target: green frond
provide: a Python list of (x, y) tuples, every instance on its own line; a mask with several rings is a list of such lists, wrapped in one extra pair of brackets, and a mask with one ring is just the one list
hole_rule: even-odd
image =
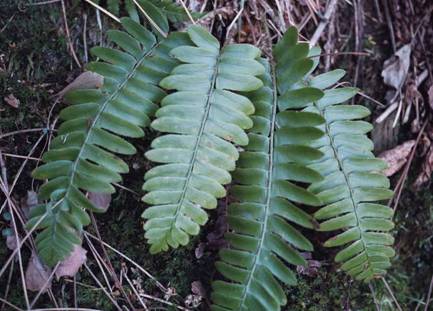
[(173, 33), (164, 41), (158, 42), (153, 34), (139, 24), (128, 18), (123, 18), (121, 22), (125, 31), (109, 31), (108, 36), (118, 47), (118, 49), (96, 47), (92, 49), (93, 54), (103, 61), (89, 63), (88, 69), (103, 76), (104, 82), (102, 89), (90, 89), (71, 91), (65, 98), (70, 105), (62, 110), (60, 117), (63, 121), (59, 128), (57, 137), (53, 140), (49, 151), (44, 154), (43, 159), (45, 163), (32, 173), (35, 178), (48, 181), (40, 188), (39, 195), (40, 199), (49, 201), (49, 203), (33, 210), (27, 227), (32, 227), (43, 218), (37, 229), (42, 229), (37, 238), (36, 242), (39, 254), (47, 265), (53, 265), (64, 258), (72, 251), (74, 244), (80, 244), (80, 233), (83, 227), (89, 223), (89, 218), (85, 210), (98, 211), (82, 192), (114, 193), (115, 189), (112, 184), (121, 181), (120, 174), (128, 171), (128, 165), (114, 154), (129, 155), (134, 154), (137, 150), (122, 137), (142, 137), (144, 133), (142, 128), (151, 123), (149, 118), (156, 111), (158, 102), (165, 96), (165, 92), (156, 85), (179, 63), (169, 56), (168, 52), (177, 46), (190, 44), (189, 38), (185, 34)]
[(324, 123), (324, 118), (314, 113), (298, 111), (323, 97), (323, 92), (313, 87), (306, 87), (296, 84), (314, 67), (314, 62), (308, 58), (309, 49), (307, 43), (299, 43), (296, 28), (290, 28), (274, 49), (276, 68), (262, 77), (266, 86), (248, 96), (256, 106), (256, 113), (253, 117), (254, 126), (249, 132), (249, 143), (240, 157), (233, 175), (235, 184), (230, 193), (236, 201), (228, 207), (228, 220), (230, 231), (225, 235), (230, 247), (220, 251), (220, 260), (216, 264), (217, 269), (228, 281), (213, 281), (212, 311), (270, 311), (277, 310), (288, 301), (279, 282), (289, 285), (296, 285), (296, 274), (290, 266), (305, 265), (306, 261), (298, 251), (313, 251), (313, 245), (296, 229), (296, 225), (313, 229), (315, 225), (311, 216), (295, 205), (298, 204), (319, 206), (321, 201), (313, 194), (303, 187), (313, 182), (319, 182), (323, 179), (320, 174), (306, 165), (322, 157), (322, 153), (313, 147), (314, 142), (323, 137), (323, 132), (315, 127)]
[(372, 128), (371, 124), (360, 120), (371, 114), (367, 108), (359, 105), (343, 104), (357, 93), (357, 89), (348, 87), (331, 88), (345, 73), (341, 70), (336, 70), (310, 78), (308, 84), (324, 90), (324, 97), (309, 106), (304, 110), (324, 118), (325, 123), (318, 127), (326, 134), (313, 145), (323, 153), (323, 157), (308, 167), (318, 170), (324, 176), (324, 180), (312, 184), (308, 189), (318, 196), (325, 206), (318, 210), (314, 216), (320, 223), (318, 231), (334, 231), (339, 230), (337, 234), (325, 242), (326, 247), (344, 246), (334, 259), (341, 264), (341, 269), (356, 279), (368, 281), (386, 273), (386, 269), (390, 266), (390, 258), (394, 256), (393, 239), (389, 232), (394, 226), (392, 220), (393, 210), (386, 206), (375, 202), (389, 199), (392, 195), (388, 179), (380, 172), (386, 168), (386, 163), (372, 155), (373, 143), (366, 135)]
[(204, 209), (214, 209), (217, 205), (217, 199), (225, 196), (226, 192), (223, 186), (231, 181), (230, 171), (234, 170), (239, 153), (234, 145), (248, 145), (248, 137), (244, 130), (252, 127), (253, 123), (249, 116), (254, 112), (254, 107), (249, 99), (236, 93), (256, 90), (264, 84), (256, 76), (263, 74), (264, 68), (256, 59), (260, 54), (260, 50), (250, 45), (233, 44), (220, 48), (219, 41), (201, 27), (190, 26), (188, 33), (195, 46), (176, 47), (170, 53), (183, 63), (175, 68), (170, 76), (163, 79), (160, 84), (164, 88), (177, 91), (166, 96), (161, 103), (161, 107), (156, 113), (157, 119), (150, 125), (156, 130), (165, 134), (154, 140), (146, 156), (151, 161), (164, 164), (152, 169), (146, 173), (143, 189), (148, 192), (142, 200), (153, 206), (144, 211), (146, 237), (151, 245), (151, 254), (188, 244), (191, 235), (197, 235), (201, 226), (207, 222), (208, 216)]

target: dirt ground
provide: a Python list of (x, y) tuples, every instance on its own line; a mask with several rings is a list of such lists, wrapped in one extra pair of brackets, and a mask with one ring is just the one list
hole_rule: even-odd
[[(352, 281), (337, 269), (331, 259), (336, 251), (320, 247), (327, 235), (310, 237), (317, 248), (307, 270), (298, 272), (300, 280), (298, 286), (285, 289), (289, 301), (284, 310), (433, 310), (431, 295), (433, 284), (433, 229), (431, 179), (433, 168), (433, 128), (431, 124), (433, 104), (433, 2), (428, 0), (304, 0), (296, 1), (284, 0), (214, 1), (192, 0), (184, 2), (193, 10), (207, 12), (198, 22), (210, 28), (215, 36), (222, 40), (253, 43), (266, 50), (266, 35), (263, 31), (263, 17), (269, 20), (271, 39), (276, 40), (279, 31), (292, 24), (297, 25), (304, 39), (314, 39), (322, 47), (323, 55), (319, 71), (340, 68), (347, 70), (346, 82), (362, 90), (353, 102), (368, 106), (373, 112), (370, 120), (375, 126), (372, 137), (378, 155), (387, 150), (395, 150), (385, 155), (396, 171), (390, 178), (396, 195), (389, 203), (395, 210), (396, 257), (386, 279), (364, 284)], [(40, 185), (30, 175), (48, 144), (52, 133), (50, 129), (64, 104), (54, 96), (83, 71), (84, 64), (94, 59), (88, 52), (91, 47), (106, 44), (106, 30), (117, 27), (116, 23), (84, 1), (74, 0), (35, 1), (27, 0), (0, 0), (0, 144), (2, 173), (12, 188), (11, 196), (17, 208), (25, 208)], [(137, 290), (151, 310), (175, 310), (177, 306), (200, 310), (209, 310), (210, 282), (215, 274), (214, 266), (224, 227), (221, 215), (226, 203), (211, 215), (211, 222), (187, 247), (154, 257), (149, 255), (143, 233), (141, 214), (145, 206), (137, 203), (141, 196), (142, 177), (150, 165), (141, 156), (149, 146), (150, 138), (132, 141), (139, 151), (135, 156), (125, 158), (132, 168), (123, 183), (128, 189), (118, 189), (107, 212), (92, 216), (92, 225), (86, 230), (97, 238), (84, 241), (87, 252), (87, 267), (81, 269), (75, 277), (54, 280), (50, 290), (38, 297), (35, 292), (28, 292), (30, 302), (36, 297), (34, 308), (90, 308), (104, 310), (116, 310), (110, 298), (126, 310), (141, 310)], [(25, 307), (19, 260), (14, 260), (0, 279), (0, 310), (14, 310), (12, 306)], [(6, 244), (12, 216), (2, 207), (0, 225), (3, 235), (0, 245), (0, 270), (11, 254)], [(24, 265), (30, 259), (32, 245), (25, 244), (20, 252)], [(0, 208), (7, 197), (0, 193)], [(121, 5), (117, 16), (126, 15)], [(100, 0), (101, 7), (107, 7), (107, 1)], [(175, 24), (174, 28), (183, 28), (185, 24)], [(132, 290), (129, 282), (134, 284), (136, 291)], [(401, 49), (407, 46), (405, 55)], [(407, 143), (398, 149), (392, 148)]]

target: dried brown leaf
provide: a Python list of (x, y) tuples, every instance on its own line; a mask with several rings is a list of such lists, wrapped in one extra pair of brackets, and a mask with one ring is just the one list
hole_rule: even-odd
[(73, 81), (62, 90), (58, 93), (55, 95), (58, 97), (63, 97), (67, 92), (78, 89), (91, 89), (98, 88), (102, 87), (103, 83), (103, 76), (100, 75), (96, 73), (88, 71), (82, 73)]
[(188, 295), (185, 300), (185, 305), (188, 307), (193, 308), (197, 308), (201, 303), (206, 294), (204, 287), (200, 281), (193, 281), (191, 285), (191, 290), (193, 294), (192, 295)]
[(17, 248), (18, 242), (15, 235), (13, 233), (12, 235), (8, 235), (6, 238), (6, 244), (8, 249), (13, 251)]
[(307, 266), (297, 266), (296, 268), (298, 273), (312, 277), (316, 276), (321, 266), (322, 265), (320, 261), (314, 260), (312, 258), (312, 254), (308, 252), (304, 252), (306, 253), (301, 253), (302, 257), (304, 257), (305, 258), (307, 262)]
[(20, 103), (20, 101), (12, 94), (10, 94), (4, 98), (5, 102), (10, 106), (14, 108), (18, 108)]
[(42, 291), (44, 294), (51, 286), (51, 281), (49, 278), (51, 273), (51, 269), (43, 264), (34, 251), (32, 254), (26, 270), (25, 275), (26, 286), (28, 290), (33, 291), (37, 291), (35, 292)]
[(409, 155), (412, 149), (415, 144), (415, 140), (410, 140), (391, 149), (383, 152), (378, 157), (384, 160), (388, 163), (388, 168), (383, 172), (387, 176), (391, 176), (398, 172), (402, 168), (406, 162)]
[(203, 285), (200, 281), (193, 281), (191, 285), (191, 290), (193, 294), (203, 297), (206, 297), (206, 292)]
[(28, 216), (30, 212), (34, 207), (38, 205), (38, 200), (37, 193), (33, 191), (27, 191), (27, 194), (25, 198), (22, 198), (21, 203), (21, 208), (24, 214), (26, 219), (28, 219)]
[(430, 180), (432, 175), (433, 169), (433, 146), (430, 146), (429, 150), (423, 163), (421, 172), (416, 179), (413, 185), (414, 188), (418, 190), (426, 183)]
[(201, 259), (199, 258), (203, 257), (205, 248), (206, 248), (206, 244), (202, 242), (200, 243), (199, 243), (195, 250), (195, 256), (197, 259)]
[(79, 245), (75, 245), (73, 250), (71, 254), (64, 260), (60, 263), (55, 273), (57, 278), (58, 279), (63, 276), (68, 276), (72, 277), (77, 273), (80, 268), (85, 262), (87, 258), (86, 253), (88, 252)]
[(408, 73), (410, 62), (411, 49), (411, 45), (407, 44), (399, 49), (392, 57), (384, 62), (384, 68), (382, 72), (382, 76), (384, 80), (385, 84), (389, 85), (397, 90), (400, 90), (403, 84), (406, 79)]
[(106, 212), (111, 202), (111, 194), (103, 193), (101, 193), (89, 192), (88, 195), (89, 200), (98, 208), (101, 209), (102, 212)]

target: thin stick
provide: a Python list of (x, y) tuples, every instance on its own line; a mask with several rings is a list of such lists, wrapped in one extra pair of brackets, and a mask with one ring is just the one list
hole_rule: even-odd
[[(15, 264), (14, 266), (14, 262), (13, 261), (9, 273), (8, 280), (5, 292), (4, 298), (6, 301), (9, 293), (9, 291), (11, 282), (14, 270)], [(0, 310), (4, 310), (4, 302), (3, 302), (0, 308)]]
[[(112, 294), (112, 288), (107, 276), (102, 266), (101, 261), (105, 266), (105, 263), (97, 252), (90, 240), (89, 240), (87, 236), (85, 236), (86, 239), (89, 245), (91, 251), (93, 255), (102, 274), (108, 289), (109, 289)], [(110, 270), (106, 267), (104, 267), (108, 270)]]
[(47, 128), (32, 128), (34, 129), (29, 129), (19, 130), (3, 134), (0, 135), (0, 139), (18, 134), (26, 133), (31, 132), (37, 132), (47, 130)]
[(232, 22), (230, 24), (227, 29), (226, 36), (226, 40), (227, 40), (231, 30), (234, 25), (241, 15), (244, 9), (243, 6), (236, 15)]
[(432, 293), (433, 287), (433, 275), (430, 282), (429, 291), (428, 289), (428, 294), (425, 307), (424, 310), (424, 311), (428, 311), (428, 306), (429, 308)]
[(146, 311), (148, 311), (149, 310), (144, 302), (141, 298), (138, 292), (133, 284), (128, 277), (126, 271), (124, 275), (124, 276), (134, 293), (137, 297), (140, 303)]
[(153, 27), (165, 38), (167, 37), (167, 33), (164, 32), (156, 23), (146, 12), (140, 5), (136, 0), (133, 0), (133, 1), (135, 4), (143, 14)]
[[(123, 287), (118, 277), (112, 264), (105, 248), (101, 243), (101, 246), (102, 250), (105, 257), (105, 262), (102, 258), (102, 257), (96, 250), (89, 238), (85, 235), (84, 236), (89, 245), (93, 250), (92, 251), (94, 256), (96, 255), (102, 263), (107, 271), (111, 274), (110, 275), (114, 282), (116, 287), (119, 288), (122, 294), (126, 299), (132, 309), (134, 309), (134, 307)], [(96, 221), (95, 217), (94, 217), (93, 213), (90, 213), (92, 224), (93, 225), (98, 237), (98, 241), (101, 242), (102, 240)], [(104, 272), (101, 267), (101, 270), (104, 274)]]
[(377, 301), (375, 292), (373, 287), (371, 283), (369, 281), (369, 288), (371, 292), (373, 299), (375, 305), (376, 311), (380, 311), (380, 308)]
[[(19, 237), (17, 225), (15, 220), (15, 216), (13, 211), (11, 198), (9, 194), (9, 190), (7, 177), (6, 168), (1, 151), (0, 152), (0, 161), (1, 173), (2, 177), (0, 179), (0, 187), (4, 193), (6, 197), (8, 204), (10, 212), (12, 225), (13, 225), (14, 235), (17, 246), (19, 243)], [(28, 296), (23, 264), (21, 252), (21, 248), (18, 248), (18, 255), (19, 267), (21, 276), (21, 280), (23, 288), (24, 297), (27, 309), (30, 309), (29, 299)]]
[(191, 22), (192, 22), (195, 26), (196, 22), (192, 16), (190, 12), (186, 6), (183, 0), (180, 0), (182, 6)]
[(386, 107), (387, 106), (382, 103), (371, 97), (364, 93), (360, 91), (359, 90), (357, 94), (369, 100), (382, 107)]
[(83, 67), (79, 61), (74, 49), (68, 25), (66, 13), (66, 8), (63, 0), (61, 0), (62, 11), (65, 27), (66, 36), (68, 43), (70, 51), (74, 60), (79, 68)]
[(13, 304), (2, 298), (0, 298), (0, 301), (5, 304), (9, 306), (15, 310), (21, 311), (25, 311), (24, 310), (18, 307)]
[(26, 156), (19, 155), (7, 153), (3, 153), (3, 156), (7, 157), (16, 158), (24, 159), (29, 160), (37, 161), (41, 161), (41, 158), (38, 158)]
[(327, 25), (330, 19), (330, 18), (335, 11), (338, 3), (338, 0), (331, 0), (323, 16), (322, 20), (319, 24), (310, 41), (310, 47), (311, 47), (315, 46), (320, 38), (320, 37)]
[(425, 122), (418, 135), (416, 139), (415, 145), (413, 146), (406, 165), (402, 174), (395, 188), (396, 193), (397, 191), (397, 196), (392, 198), (390, 200), (388, 205), (390, 205), (392, 201), (393, 200), (394, 200), (394, 204), (393, 208), (394, 212), (396, 211), (400, 198), (403, 189), (404, 183), (408, 175), (409, 169), (413, 160), (417, 147), (428, 122)]
[(43, 1), (34, 3), (26, 4), (26, 6), (34, 6), (43, 5), (56, 3), (61, 1), (63, 0), (49, 0), (47, 1)]
[(385, 278), (381, 277), (383, 278), (381, 278), (385, 286), (392, 298), (396, 306), (399, 311), (403, 311), (402, 310), (397, 300), (392, 291), (392, 290), (389, 285), (385, 279)]
[(393, 25), (391, 18), (389, 7), (387, 0), (382, 0), (382, 3), (384, 7), (385, 15), (385, 16), (390, 34), (391, 43), (393, 50), (394, 54), (396, 51), (396, 45), (394, 32)]
[(32, 309), (32, 311), (101, 311), (100, 309), (96, 309), (82, 308), (67, 308), (61, 307), (63, 308), (48, 308), (36, 309)]
[(30, 310), (34, 306), (41, 295), (46, 288), (46, 287), (51, 280), (54, 275), (60, 264), (60, 262), (58, 262), (47, 279), (44, 283), (40, 290), (39, 290), (37, 294), (33, 300), (30, 305)]
[[(38, 226), (45, 218), (47, 215), (47, 213), (45, 213), (35, 224), (31, 229), (21, 241), (17, 246), (17, 247), (12, 253), (7, 260), (3, 265), (2, 269), (0, 271), (0, 277), (2, 276), (14, 257), (27, 239), (30, 237), (33, 232)], [(62, 200), (57, 203), (57, 204), (61, 204), (59, 203), (64, 201)]]
[(84, 230), (84, 234), (98, 241), (102, 244), (110, 249), (131, 263), (141, 271), (148, 277), (153, 280), (162, 291), (167, 292), (167, 289), (158, 281), (148, 272), (134, 261), (127, 256), (122, 253), (105, 242), (101, 240), (100, 240), (95, 236)]
[(369, 56), (373, 55), (371, 53), (363, 52), (337, 52), (333, 53), (321, 53), (323, 54), (309, 56), (308, 58), (313, 58), (325, 56), (330, 56), (347, 55), (364, 56)]
[(84, 13), (83, 16), (83, 42), (84, 58), (84, 62), (87, 63), (88, 61), (88, 56), (87, 39), (87, 14)]
[(159, 302), (170, 306), (175, 307), (181, 310), (189, 311), (191, 310), (177, 305), (165, 300), (154, 297), (150, 295), (145, 294), (141, 294), (139, 295), (145, 298)]
[(120, 311), (123, 311), (117, 303), (106, 290), (102, 285), (98, 279), (93, 273), (89, 267), (88, 267), (86, 263), (84, 263), (84, 266), (89, 273), (92, 277), (94, 280), (103, 291), (106, 295), (112, 302), (116, 308)]
[(100, 11), (101, 11), (105, 14), (111, 18), (115, 21), (119, 23), (120, 23), (120, 19), (111, 13), (107, 10), (95, 3), (90, 0), (84, 0), (88, 3), (93, 6)]

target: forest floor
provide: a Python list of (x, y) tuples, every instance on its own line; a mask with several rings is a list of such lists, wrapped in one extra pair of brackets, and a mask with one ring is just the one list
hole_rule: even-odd
[[(208, 1), (185, 1), (192, 8), (209, 12), (201, 21), (220, 39), (263, 45), (262, 33), (256, 28), (261, 23), (259, 11), (265, 11), (275, 29), (282, 29), (296, 23), (303, 38), (316, 40), (325, 54), (318, 71), (340, 68), (347, 70), (346, 81), (362, 90), (362, 96), (357, 96), (355, 102), (368, 106), (373, 112), (370, 120), (375, 126), (372, 136), (378, 154), (407, 142), (404, 146), (390, 154), (397, 172), (390, 178), (396, 194), (390, 203), (395, 209), (396, 256), (385, 280), (380, 279), (367, 284), (352, 281), (337, 269), (331, 259), (334, 252), (320, 246), (327, 236), (313, 239), (317, 249), (307, 270), (299, 271), (299, 285), (285, 289), (289, 301), (284, 310), (429, 310), (433, 310), (433, 304), (430, 300), (433, 282), (433, 214), (431, 178), (433, 167), (433, 129), (431, 125), (433, 104), (433, 2), (426, 0), (369, 0), (334, 1), (304, 0)], [(47, 125), (53, 123), (64, 104), (55, 102), (54, 96), (82, 72), (80, 66), (93, 59), (87, 52), (93, 46), (106, 43), (105, 30), (116, 26), (109, 18), (83, 1), (31, 1), (1, 0), (0, 5), (0, 164), (2, 176), (12, 188), (10, 197), (17, 208), (26, 208), (40, 184), (32, 179), (30, 173), (34, 169), (52, 134)], [(215, 273), (214, 264), (224, 227), (222, 213), (224, 206), (215, 211), (207, 228), (186, 247), (156, 256), (150, 256), (143, 233), (141, 214), (145, 206), (137, 203), (141, 196), (142, 177), (150, 164), (144, 161), (142, 155), (149, 145), (148, 139), (134, 140), (138, 154), (126, 159), (133, 169), (123, 179), (127, 189), (118, 189), (106, 214), (94, 215), (92, 225), (85, 229), (96, 238), (86, 238), (87, 263), (74, 278), (54, 279), (50, 290), (38, 297), (36, 292), (28, 292), (30, 302), (36, 297), (34, 308), (62, 307), (77, 307), (105, 310), (116, 310), (111, 299), (132, 311), (132, 304), (140, 310), (136, 292), (131, 291), (130, 280), (152, 310), (173, 310), (178, 306), (190, 309), (209, 310), (210, 283)], [(24, 308), (26, 301), (20, 276), (31, 253), (31, 244), (21, 248), (22, 262), (14, 259), (0, 279), (0, 310), (14, 310), (12, 305)], [(0, 270), (13, 252), (6, 245), (6, 236), (11, 224), (11, 215), (7, 212), (5, 195), (0, 193), (0, 228), (4, 235), (0, 242)], [(385, 83), (381, 73), (385, 68), (389, 71), (384, 75), (393, 81)], [(403, 54), (400, 49), (407, 45), (411, 54)], [(398, 84), (397, 96), (391, 83)], [(77, 59), (71, 56), (71, 43)]]

